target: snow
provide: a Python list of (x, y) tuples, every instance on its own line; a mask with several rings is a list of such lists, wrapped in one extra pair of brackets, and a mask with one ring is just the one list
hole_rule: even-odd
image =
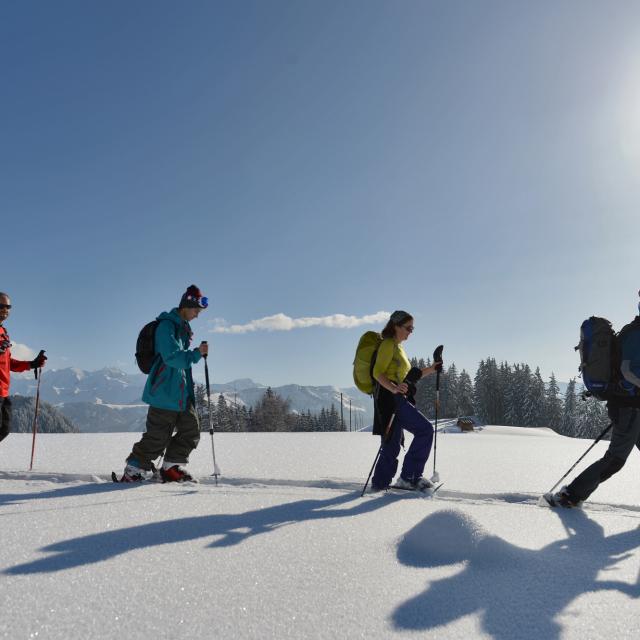
[[(27, 472), (32, 437), (15, 433), (0, 444), (0, 598), (0, 638), (251, 638), (416, 638), (473, 639), (634, 638), (639, 634), (640, 458), (634, 451), (624, 469), (600, 487), (582, 510), (560, 511), (535, 506), (538, 495), (548, 490), (587, 448), (591, 442), (564, 438), (548, 430), (489, 426), (474, 434), (440, 433), (437, 442), (438, 470), (445, 484), (434, 499), (405, 494), (359, 494), (377, 450), (378, 440), (367, 433), (215, 434), (216, 456), (224, 474), (218, 487), (213, 480), (210, 435), (205, 432), (189, 466), (202, 479), (199, 485), (148, 484), (140, 486), (116, 486), (107, 480), (112, 469), (121, 471), (124, 458), (140, 433), (38, 435), (34, 472)], [(608, 444), (599, 442), (579, 468), (600, 457)]]

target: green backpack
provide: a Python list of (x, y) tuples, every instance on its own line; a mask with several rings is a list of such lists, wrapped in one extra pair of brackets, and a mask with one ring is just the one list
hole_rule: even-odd
[(372, 395), (374, 388), (374, 380), (372, 374), (374, 364), (378, 349), (382, 341), (382, 337), (379, 333), (372, 331), (368, 331), (361, 336), (357, 347), (354, 361), (353, 376), (356, 387), (365, 394)]

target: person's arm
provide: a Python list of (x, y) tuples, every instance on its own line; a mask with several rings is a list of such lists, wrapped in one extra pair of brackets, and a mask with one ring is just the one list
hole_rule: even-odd
[(31, 361), (27, 361), (17, 360), (10, 357), (10, 370), (13, 372), (22, 372), (30, 370), (32, 368)]
[(438, 362), (440, 363), (434, 363), (434, 365), (427, 367), (421, 369), (421, 377), (428, 376), (426, 375), (431, 375), (439, 370), (442, 370), (442, 362)]
[(621, 372), (624, 378), (636, 387), (640, 388), (640, 359), (637, 354), (640, 354), (640, 333), (637, 331), (630, 331), (623, 340), (622, 347), (622, 353)]
[(10, 358), (10, 370), (14, 372), (21, 372), (26, 371), (32, 369), (41, 368), (45, 365), (47, 358), (44, 354), (46, 352), (42, 349), (37, 356), (31, 361), (15, 360), (17, 359)]
[(170, 320), (166, 320), (159, 323), (156, 330), (156, 350), (160, 354), (163, 361), (167, 366), (178, 369), (185, 369), (189, 368), (200, 360), (202, 356), (201, 349), (197, 348), (190, 350), (184, 350), (175, 335), (175, 326)]

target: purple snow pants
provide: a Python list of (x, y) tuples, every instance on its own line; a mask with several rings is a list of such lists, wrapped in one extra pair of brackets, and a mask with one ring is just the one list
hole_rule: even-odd
[(398, 456), (400, 451), (403, 431), (405, 429), (413, 434), (413, 439), (409, 448), (405, 455), (401, 473), (401, 477), (410, 482), (414, 482), (421, 477), (432, 446), (434, 429), (428, 419), (402, 396), (396, 395), (395, 417), (391, 428), (392, 432), (388, 440), (382, 443), (381, 452), (373, 475), (372, 484), (375, 489), (383, 489), (389, 486), (396, 473), (398, 465)]

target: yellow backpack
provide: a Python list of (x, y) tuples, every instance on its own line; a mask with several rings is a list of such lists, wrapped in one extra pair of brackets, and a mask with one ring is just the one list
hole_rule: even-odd
[(381, 335), (374, 331), (368, 331), (361, 336), (358, 344), (353, 365), (353, 377), (356, 387), (361, 391), (369, 395), (373, 393), (375, 382), (372, 375), (373, 368), (378, 349), (382, 341)]

